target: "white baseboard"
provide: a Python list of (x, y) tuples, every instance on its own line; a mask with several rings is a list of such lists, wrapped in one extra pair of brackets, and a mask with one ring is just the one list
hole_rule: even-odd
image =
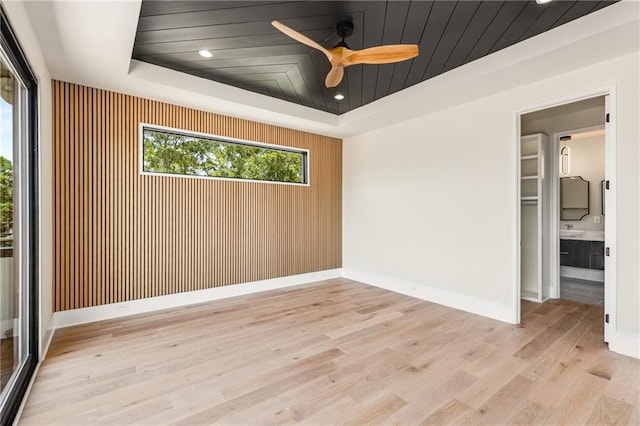
[(464, 311), (501, 321), (513, 324), (517, 323), (516, 314), (516, 310), (513, 306), (497, 304), (497, 303), (475, 297), (428, 286), (423, 284), (402, 280), (391, 277), (349, 268), (343, 268), (343, 277), (395, 292)]
[(586, 280), (591, 281), (604, 282), (604, 270), (598, 270), (565, 266), (560, 266), (560, 276), (563, 277)]
[(239, 296), (314, 282), (329, 279), (342, 277), (342, 269), (328, 270), (277, 278), (226, 286), (168, 295), (78, 309), (57, 312), (53, 314), (53, 323), (55, 329), (81, 324), (160, 310)]
[(49, 321), (44, 335), (42, 335), (40, 343), (40, 351), (39, 362), (43, 361), (45, 358), (49, 348), (55, 331), (54, 326), (54, 320), (53, 315)]
[(632, 334), (618, 331), (614, 331), (609, 340), (609, 349), (612, 351), (635, 358), (640, 359), (640, 336), (636, 334)]

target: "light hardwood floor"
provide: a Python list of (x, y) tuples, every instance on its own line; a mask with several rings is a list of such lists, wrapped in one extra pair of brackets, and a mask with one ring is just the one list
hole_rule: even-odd
[(541, 304), (523, 302), (521, 326), (510, 325), (344, 279), (340, 279), (287, 289), (58, 330), (39, 372), (21, 418), (21, 424), (272, 424), (281, 423), (338, 424), (639, 424), (640, 361), (608, 351), (602, 340), (602, 308), (561, 300)]

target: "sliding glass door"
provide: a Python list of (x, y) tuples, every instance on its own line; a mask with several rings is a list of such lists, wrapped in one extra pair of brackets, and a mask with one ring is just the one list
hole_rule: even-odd
[(0, 47), (0, 383), (1, 409), (0, 424), (8, 424), (13, 420), (37, 362), (36, 271), (37, 204), (36, 181), (37, 174), (36, 111), (36, 84), (27, 62), (2, 12)]
[(16, 90), (17, 80), (9, 68), (5, 58), (0, 58), (1, 92), (0, 105), (0, 242), (0, 385), (3, 393), (21, 360), (20, 347), (20, 288), (14, 280), (14, 269), (17, 259), (13, 252), (14, 238), (13, 234), (14, 222), (14, 177), (13, 173), (14, 157), (13, 153), (14, 143), (14, 123), (19, 115), (14, 107), (13, 94)]

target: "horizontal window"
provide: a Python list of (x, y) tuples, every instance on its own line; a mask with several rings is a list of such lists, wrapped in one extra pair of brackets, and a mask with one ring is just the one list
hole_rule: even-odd
[(301, 184), (308, 183), (307, 161), (308, 151), (249, 142), (226, 139), (213, 136), (142, 126), (142, 172), (151, 173), (207, 177)]

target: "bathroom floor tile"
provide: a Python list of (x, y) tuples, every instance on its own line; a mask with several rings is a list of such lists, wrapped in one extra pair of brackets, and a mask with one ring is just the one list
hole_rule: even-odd
[(602, 305), (604, 302), (604, 283), (563, 277), (561, 277), (560, 288), (560, 295), (561, 299), (565, 299), (587, 304), (596, 305)]

